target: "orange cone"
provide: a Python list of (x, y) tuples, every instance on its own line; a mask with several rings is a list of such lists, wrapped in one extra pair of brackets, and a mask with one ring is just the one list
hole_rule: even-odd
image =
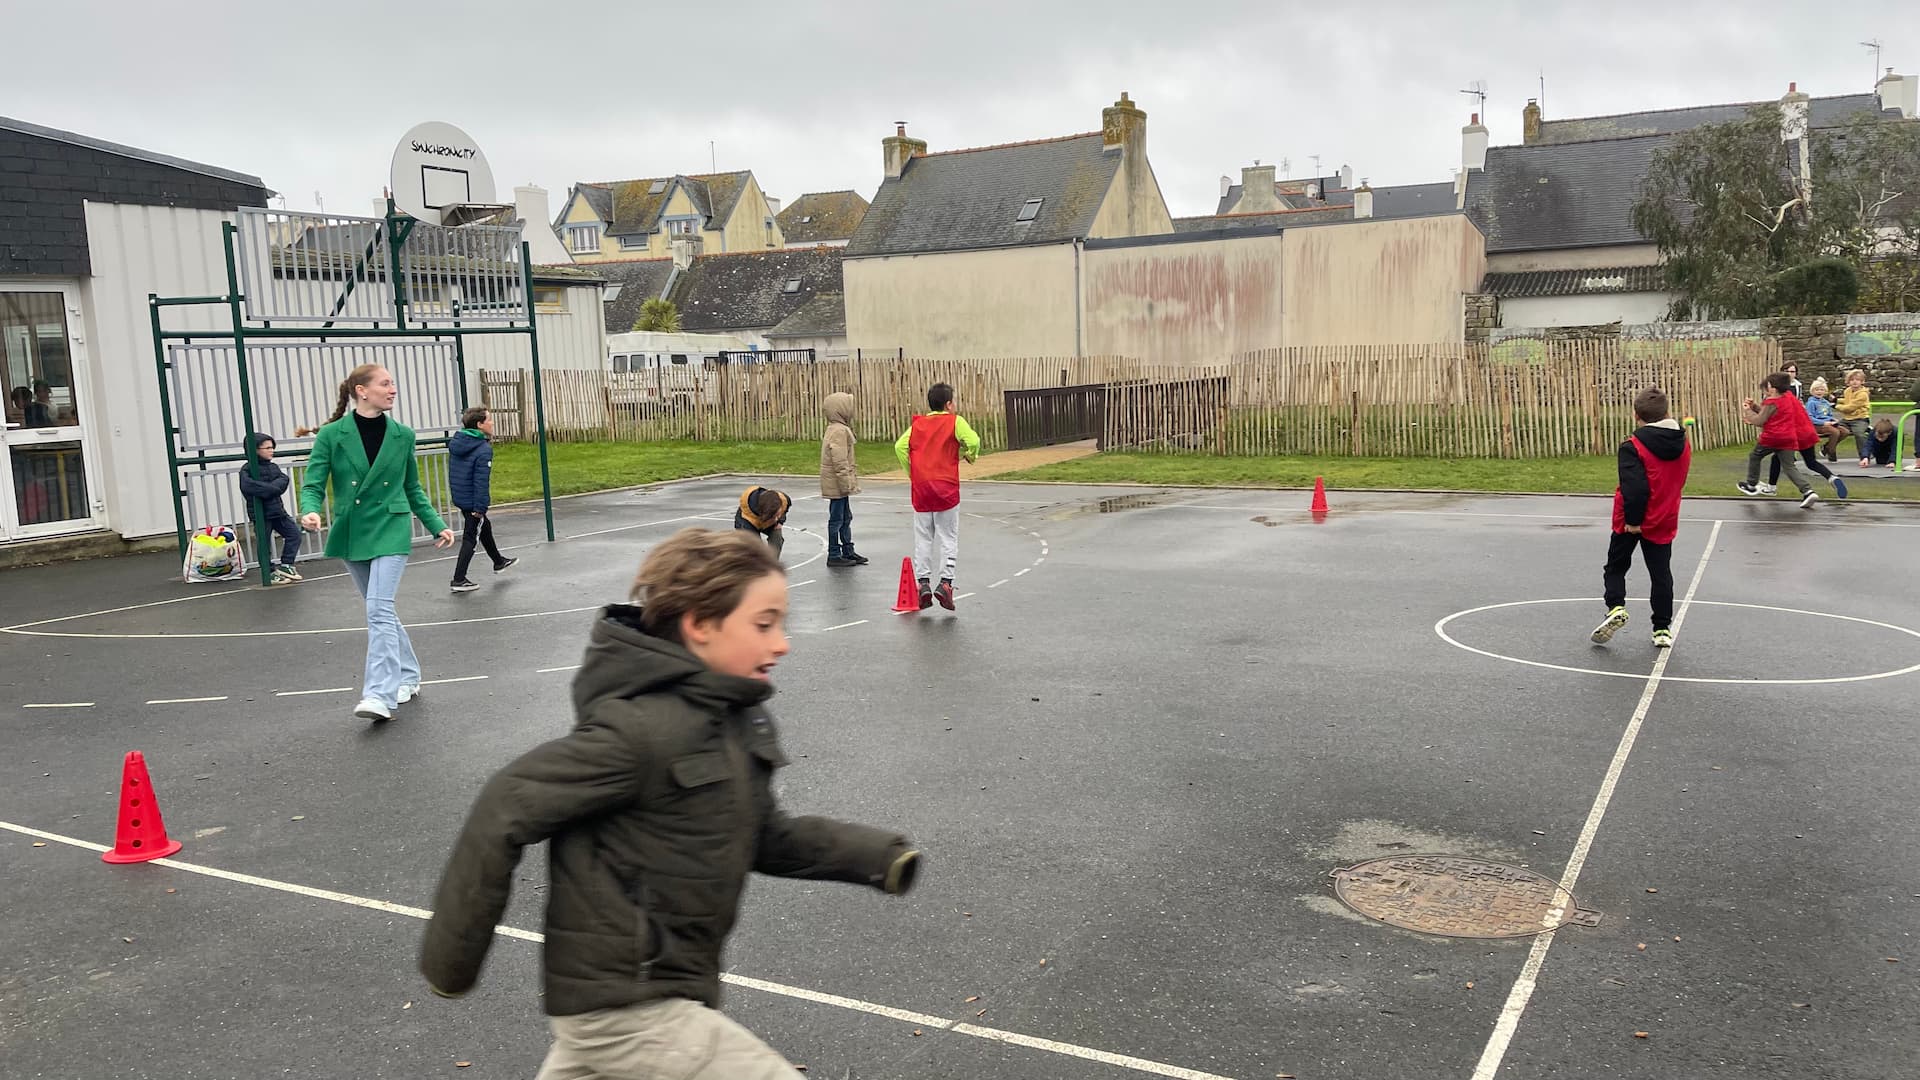
[(1329, 512), (1323, 477), (1316, 477), (1310, 508), (1310, 512), (1314, 514), (1325, 514)]
[(917, 587), (910, 557), (903, 557), (896, 604), (892, 610), (896, 613), (903, 613), (920, 610)]
[(140, 751), (130, 751), (125, 758), (115, 848), (101, 855), (104, 862), (119, 864), (142, 862), (169, 856), (181, 850), (182, 844), (168, 837), (151, 785), (143, 755)]

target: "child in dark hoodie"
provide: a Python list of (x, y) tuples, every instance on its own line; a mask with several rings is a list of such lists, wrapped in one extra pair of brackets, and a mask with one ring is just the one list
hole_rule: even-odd
[(540, 1077), (684, 1077), (690, 1080), (803, 1080), (780, 1053), (718, 1011), (725, 949), (750, 873), (864, 885), (891, 895), (905, 894), (915, 881), (920, 854), (902, 835), (822, 817), (791, 817), (781, 808), (772, 779), (788, 762), (764, 702), (774, 693), (769, 674), (786, 652), (787, 579), (771, 547), (743, 534), (693, 528), (671, 537), (647, 554), (626, 604), (604, 608), (571, 689), (577, 726), (567, 735), (534, 748), (498, 772), (477, 796), (439, 885), (421, 954), (421, 970), (436, 994), (458, 998), (473, 987), (507, 905), (523, 849), (547, 840), (548, 876), (542, 970), (553, 1041)]
[(1669, 417), (1669, 403), (1664, 390), (1648, 387), (1635, 396), (1634, 413), (1641, 426), (1620, 446), (1617, 457), (1619, 482), (1614, 499), (1611, 540), (1603, 575), (1604, 602), (1608, 609), (1607, 619), (1591, 633), (1591, 640), (1604, 645), (1628, 620), (1625, 579), (1636, 547), (1640, 549), (1651, 583), (1652, 644), (1659, 649), (1672, 646), (1673, 588), (1671, 552), (1679, 521), (1681, 497), (1690, 470), (1691, 452), (1683, 427)]
[(286, 584), (303, 580), (296, 567), (296, 561), (302, 542), (302, 534), (298, 524), (285, 508), (282, 498), (289, 484), (289, 476), (273, 462), (276, 443), (272, 436), (257, 432), (249, 435), (246, 444), (251, 461), (240, 470), (240, 490), (247, 503), (248, 516), (254, 523), (257, 534), (277, 533), (282, 539), (281, 559), (271, 566), (270, 584)]
[(517, 557), (505, 557), (496, 546), (487, 511), (490, 505), (490, 478), (493, 453), (490, 441), (493, 426), (488, 409), (473, 406), (461, 416), (462, 429), (449, 440), (449, 477), (451, 500), (461, 512), (464, 529), (451, 584), (453, 592), (470, 592), (479, 587), (466, 576), (478, 541), (485, 549), (497, 574), (504, 572), (518, 561)]

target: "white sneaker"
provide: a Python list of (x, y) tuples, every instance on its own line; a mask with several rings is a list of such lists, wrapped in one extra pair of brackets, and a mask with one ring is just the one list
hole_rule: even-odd
[(1820, 499), (1817, 492), (1809, 490), (1800, 501), (1800, 508), (1805, 509), (1809, 508)]
[(406, 704), (418, 696), (421, 689), (418, 683), (402, 686), (398, 691), (396, 698), (397, 704)]
[(388, 720), (392, 719), (392, 713), (382, 703), (370, 698), (364, 698), (356, 705), (353, 716), (369, 720)]
[(1761, 483), (1756, 485), (1757, 490), (1759, 494), (1767, 496), (1775, 495), (1777, 492), (1777, 484)]

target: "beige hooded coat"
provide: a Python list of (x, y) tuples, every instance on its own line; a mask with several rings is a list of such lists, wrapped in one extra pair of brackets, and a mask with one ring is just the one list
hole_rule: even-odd
[(828, 395), (824, 401), (824, 410), (828, 423), (823, 436), (821, 450), (821, 495), (827, 499), (844, 498), (860, 492), (855, 455), (856, 439), (850, 427), (854, 405), (854, 396), (844, 391)]

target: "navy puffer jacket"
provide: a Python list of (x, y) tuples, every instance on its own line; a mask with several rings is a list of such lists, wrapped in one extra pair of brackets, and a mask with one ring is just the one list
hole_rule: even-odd
[(466, 511), (485, 511), (490, 505), (490, 484), (493, 450), (487, 435), (474, 429), (462, 429), (449, 440), (450, 467), (449, 471), (450, 493), (455, 506)]

